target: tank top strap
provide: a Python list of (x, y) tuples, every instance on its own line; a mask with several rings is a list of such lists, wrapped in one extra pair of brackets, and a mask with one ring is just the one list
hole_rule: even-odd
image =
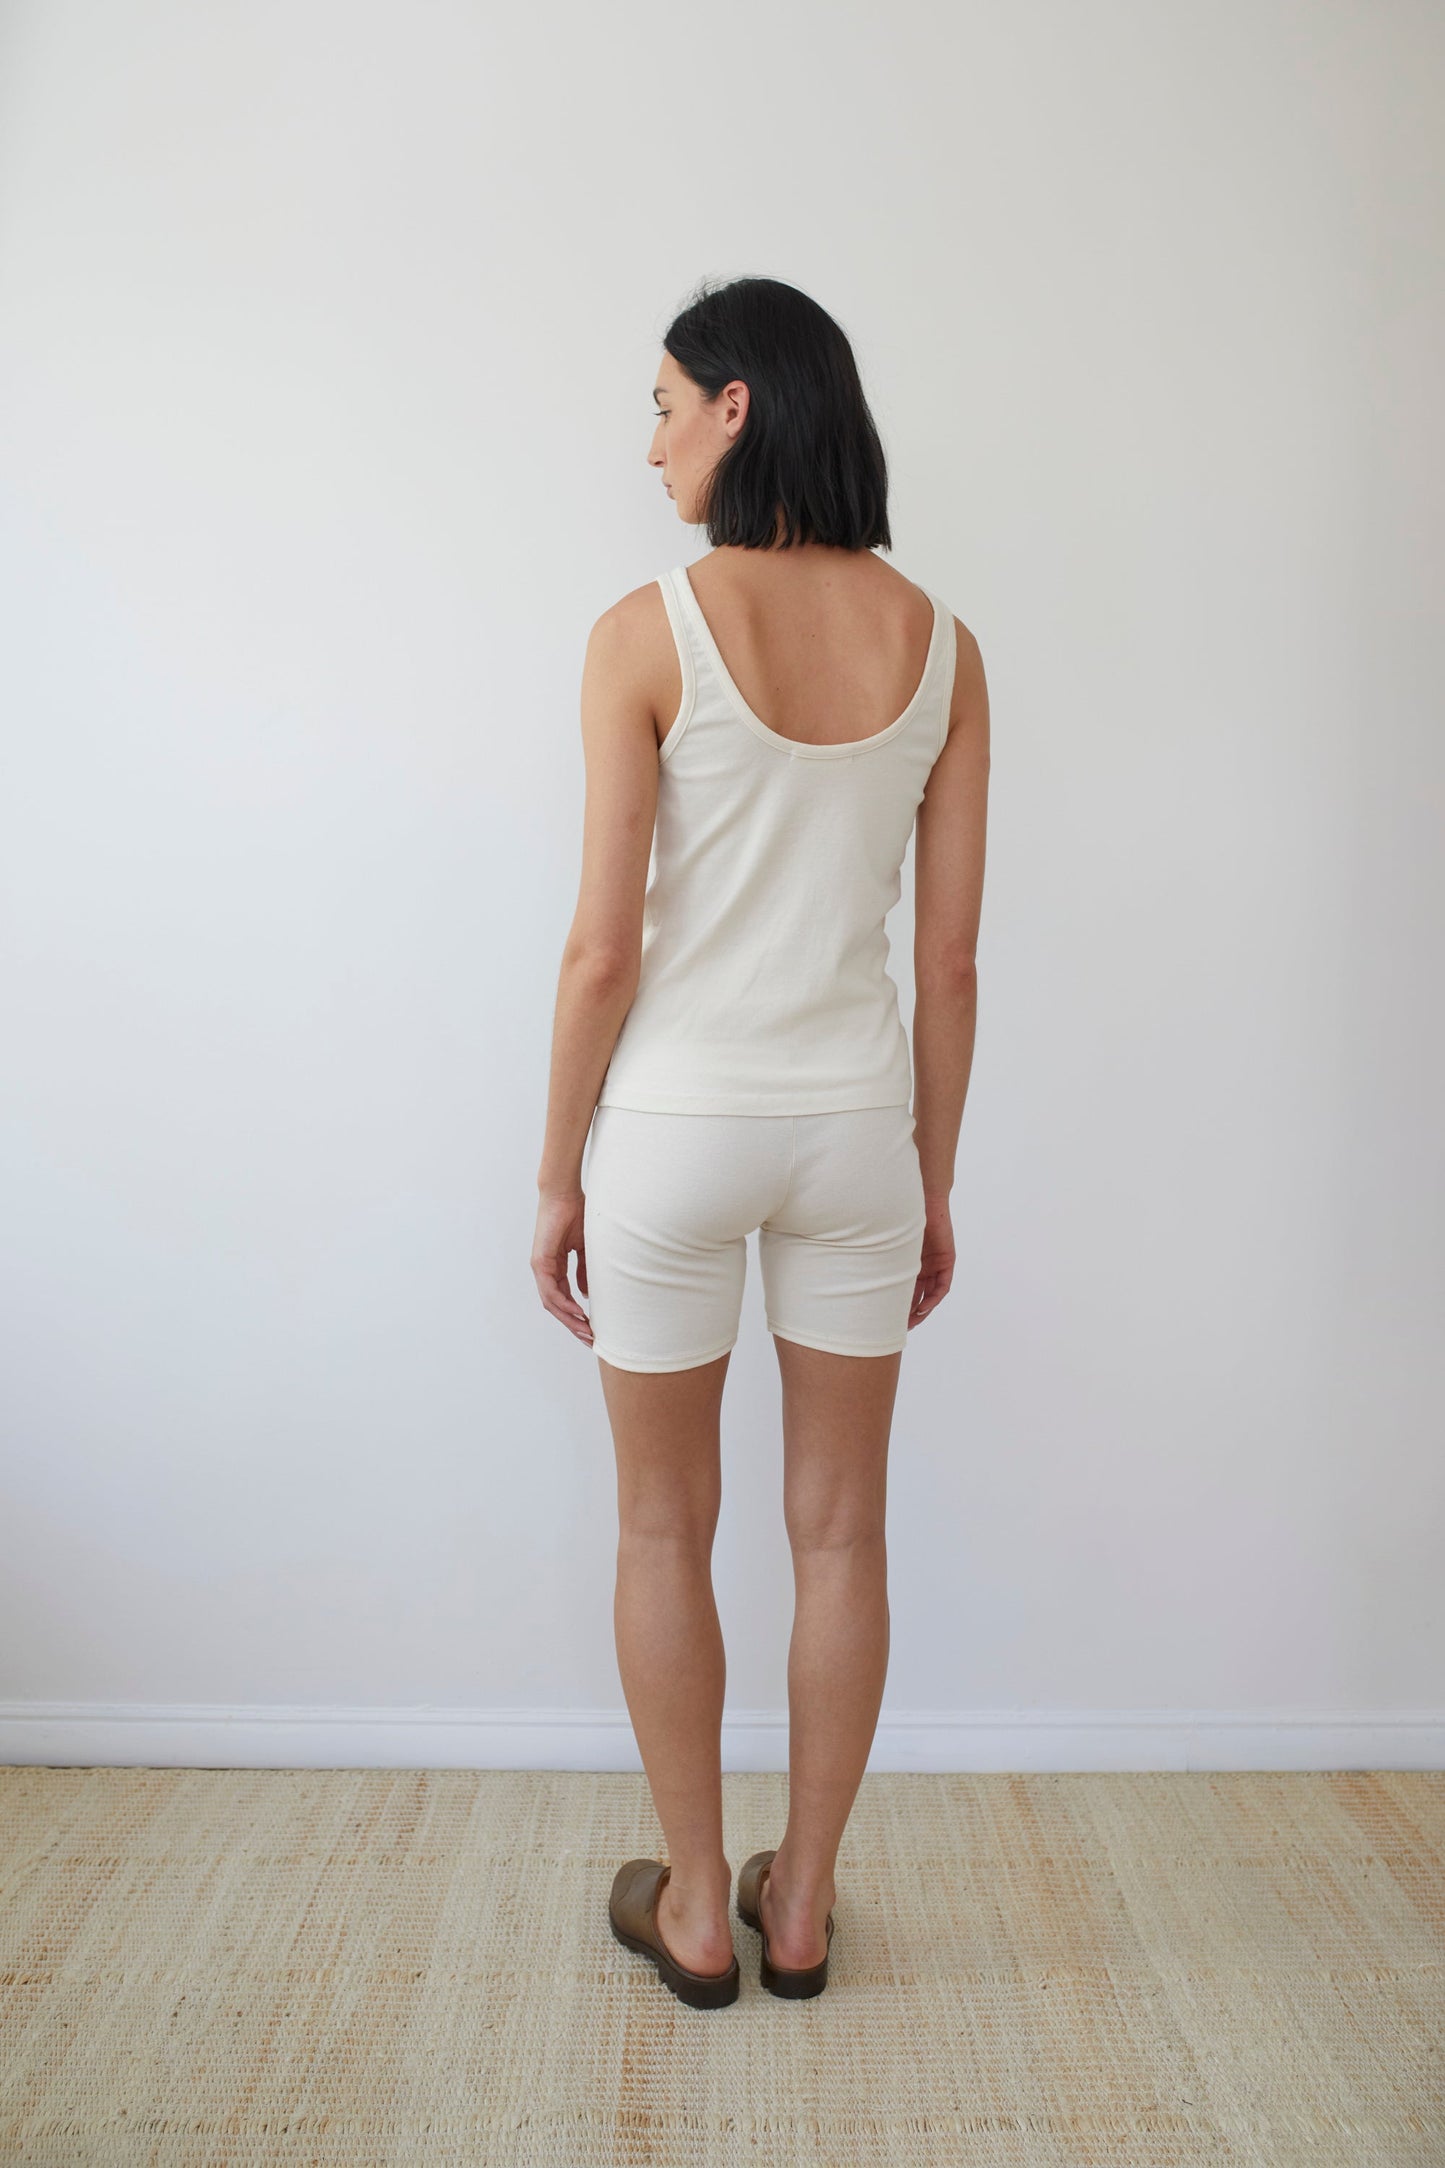
[(708, 676), (712, 660), (712, 644), (710, 632), (702, 615), (685, 566), (680, 564), (669, 569), (660, 580), (686, 675), (689, 671), (692, 682)]
[(682, 695), (677, 715), (660, 747), (660, 759), (665, 762), (676, 751), (696, 704), (700, 660), (704, 661), (693, 634), (684, 597), (685, 578), (679, 566), (657, 576), (659, 586), (673, 636), (682, 678)]
[(685, 666), (692, 658), (694, 644), (687, 609), (687, 592), (682, 567), (676, 566), (658, 576), (658, 582), (680, 656)]

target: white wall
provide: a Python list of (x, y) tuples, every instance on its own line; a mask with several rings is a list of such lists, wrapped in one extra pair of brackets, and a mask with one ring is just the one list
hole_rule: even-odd
[[(500, 1761), (637, 1767), (612, 1650), (615, 1472), (594, 1358), (539, 1308), (528, 1266), (556, 967), (576, 893), (583, 777), (576, 692), (588, 626), (620, 594), (700, 550), (644, 464), (660, 332), (696, 277), (761, 271), (805, 286), (851, 332), (892, 463), (895, 562), (949, 599), (983, 644), (994, 706), (993, 804), (976, 1067), (959, 1156), (956, 1289), (905, 1356), (890, 1481), (893, 1654), (875, 1767), (1445, 1763), (1442, 1464), (1441, 565), (1440, 13), (1422, 4), (817, 6), (686, 9), (12, 3), (0, 24), (0, 562), (4, 913), (2, 1750), (15, 1760)], [(755, 1253), (727, 1394), (717, 1578), (729, 1648), (730, 1766), (782, 1766), (788, 1591), (776, 1378)], [(889, 929), (909, 1002), (907, 903)]]

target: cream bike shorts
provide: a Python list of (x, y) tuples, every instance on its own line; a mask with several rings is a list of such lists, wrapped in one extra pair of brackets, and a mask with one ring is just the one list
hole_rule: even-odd
[(647, 1372), (680, 1370), (713, 1361), (731, 1349), (738, 1336), (746, 1273), (746, 1237), (757, 1232), (767, 1330), (780, 1338), (843, 1355), (876, 1356), (905, 1348), (926, 1227), (923, 1185), (911, 1107), (899, 1105), (792, 1115), (687, 1114), (602, 1104), (595, 1108), (583, 1181), (587, 1297), (595, 1354), (617, 1368)]

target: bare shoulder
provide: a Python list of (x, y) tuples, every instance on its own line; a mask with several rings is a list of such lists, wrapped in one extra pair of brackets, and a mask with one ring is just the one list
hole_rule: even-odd
[(987, 758), (989, 723), (988, 688), (981, 650), (973, 632), (961, 618), (953, 614), (952, 619), (956, 648), (955, 670), (946, 744), (965, 736), (980, 744)]
[(604, 682), (614, 697), (626, 698), (630, 705), (645, 711), (655, 730), (660, 716), (670, 721), (677, 709), (682, 691), (681, 671), (666, 607), (656, 578), (630, 590), (606, 608), (594, 622), (588, 635), (586, 672), (591, 680)]
[[(981, 660), (973, 634), (964, 621), (955, 614), (950, 613), (955, 636), (960, 674), (966, 675), (971, 671), (981, 670)], [(895, 590), (911, 590), (914, 596), (932, 602), (932, 591), (919, 582), (910, 578), (898, 567), (881, 558), (874, 557), (880, 578)]]
[(607, 607), (594, 622), (590, 637), (603, 645), (620, 646), (641, 641), (644, 645), (655, 636), (659, 623), (667, 631), (666, 612), (658, 581), (654, 579), (634, 588)]
[(985, 674), (980, 646), (971, 628), (958, 615), (953, 615), (951, 620), (954, 632), (956, 649), (955, 690), (961, 680), (972, 699), (985, 689)]

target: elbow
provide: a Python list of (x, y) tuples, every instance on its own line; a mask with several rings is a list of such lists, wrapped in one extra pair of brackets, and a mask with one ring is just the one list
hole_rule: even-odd
[(918, 993), (937, 991), (950, 994), (965, 995), (975, 992), (977, 983), (977, 966), (974, 957), (950, 955), (937, 956), (915, 957), (915, 986)]
[(626, 988), (635, 987), (639, 971), (639, 959), (610, 947), (571, 944), (564, 959), (564, 969), (580, 985), (585, 987), (599, 999), (612, 998)]

